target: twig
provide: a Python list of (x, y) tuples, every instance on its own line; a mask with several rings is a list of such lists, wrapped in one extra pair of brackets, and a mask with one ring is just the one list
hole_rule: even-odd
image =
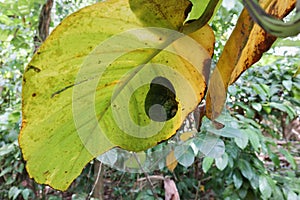
[(94, 184), (92, 189), (87, 198), (87, 200), (89, 200), (94, 192), (95, 188), (97, 184), (98, 183), (102, 168), (102, 162), (100, 162), (99, 171), (98, 169), (97, 177)]
[(214, 177), (210, 176), (201, 180), (200, 181), (200, 182), (204, 182), (209, 180), (213, 178)]
[(140, 161), (135, 152), (133, 154), (140, 168), (144, 174), (148, 183), (150, 184), (150, 188), (154, 197), (154, 198), (158, 200), (159, 199), (157, 194), (155, 193), (153, 183), (152, 183), (150, 178), (149, 177), (148, 173), (144, 171), (144, 170), (140, 162)]
[[(164, 181), (165, 179), (163, 176), (159, 175), (151, 175), (153, 176), (149, 176), (147, 177), (151, 180), (157, 180)], [(147, 180), (147, 178), (145, 177), (141, 177), (143, 178), (140, 178), (136, 181), (141, 182)]]

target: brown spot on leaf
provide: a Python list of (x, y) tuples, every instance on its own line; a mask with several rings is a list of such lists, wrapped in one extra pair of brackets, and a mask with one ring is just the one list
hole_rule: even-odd
[(44, 176), (49, 176), (50, 174), (49, 170), (45, 171), (44, 174), (43, 172)]
[(210, 70), (211, 66), (211, 59), (209, 58), (210, 59), (205, 59), (203, 62), (203, 67), (204, 65), (202, 72), (205, 78), (205, 82), (207, 83), (209, 79)]
[(29, 70), (32, 70), (38, 73), (42, 70), (32, 65), (29, 65), (26, 70), (27, 73)]

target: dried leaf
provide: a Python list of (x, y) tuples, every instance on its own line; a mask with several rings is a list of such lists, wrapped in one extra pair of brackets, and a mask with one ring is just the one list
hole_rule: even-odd
[(169, 169), (172, 173), (178, 164), (178, 162), (175, 156), (174, 151), (173, 149), (168, 155), (166, 158), (166, 165), (168, 169)]
[[(226, 97), (227, 87), (234, 82), (244, 71), (250, 67), (262, 57), (263, 53), (269, 49), (276, 39), (276, 37), (267, 33), (258, 25), (254, 23), (246, 9), (244, 9), (241, 14), (234, 30), (226, 44), (215, 69), (211, 77), (206, 100), (206, 114), (208, 118), (215, 119), (219, 116), (223, 108)], [(281, 1), (273, 0), (264, 1), (260, 4), (269, 14), (281, 19), (289, 13), (295, 7), (296, 0), (285, 0)]]
[(180, 199), (176, 185), (174, 181), (168, 178), (167, 177), (164, 181), (165, 196), (165, 200), (180, 200)]

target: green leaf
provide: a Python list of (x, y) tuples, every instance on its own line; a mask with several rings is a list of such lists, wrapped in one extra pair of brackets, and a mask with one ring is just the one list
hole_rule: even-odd
[(5, 145), (0, 148), (0, 156), (3, 157), (8, 154), (15, 150), (16, 146), (15, 148), (15, 144), (8, 144), (10, 145)]
[(1, 12), (0, 19), (1, 24), (3, 24), (8, 25), (8, 26), (12, 24), (13, 22), (7, 15), (3, 15)]
[(267, 99), (270, 95), (270, 88), (265, 84), (252, 84), (252, 86), (254, 90), (260, 97), (263, 101), (266, 101)]
[(14, 186), (12, 187), (11, 187), (8, 193), (9, 199), (15, 200), (22, 191), (23, 190), (21, 190), (18, 188)]
[(296, 114), (294, 109), (289, 106), (282, 103), (271, 102), (269, 103), (270, 107), (275, 108), (283, 112), (285, 112), (289, 115), (290, 119), (293, 119)]
[(284, 197), (282, 192), (280, 188), (281, 187), (276, 186), (274, 190), (273, 191), (273, 196), (274, 200), (280, 200), (284, 199)]
[(257, 190), (259, 187), (259, 176), (255, 173), (254, 173), (252, 178), (250, 182), (251, 187), (255, 190)]
[(280, 148), (279, 149), (280, 153), (282, 153), (290, 164), (291, 164), (292, 168), (295, 169), (297, 168), (297, 164), (294, 158), (286, 149)]
[(206, 135), (200, 148), (198, 148), (201, 152), (207, 156), (214, 158), (218, 158), (222, 156), (224, 154), (225, 150), (225, 145), (223, 141), (224, 140), (219, 139), (219, 137), (209, 134), (207, 135)]
[(238, 191), (239, 196), (241, 199), (245, 199), (246, 196), (248, 192), (248, 188), (242, 187), (244, 188), (242, 188), (239, 190)]
[(216, 167), (220, 170), (223, 171), (226, 167), (228, 163), (228, 156), (226, 152), (220, 157), (219, 158), (215, 158)]
[(204, 0), (200, 1), (196, 0), (189, 0), (191, 1), (193, 5), (191, 10), (187, 17), (186, 21), (192, 20), (196, 20), (200, 18), (200, 17), (204, 12), (207, 6), (210, 1), (211, 0)]
[(243, 149), (247, 146), (248, 142), (248, 135), (244, 132), (240, 132), (242, 133), (239, 138), (235, 137), (237, 138), (234, 138), (234, 140), (238, 147), (241, 147), (239, 148)]
[(259, 103), (254, 103), (256, 102), (252, 103), (252, 105), (253, 109), (254, 109), (259, 112), (262, 110), (262, 105)]
[(262, 175), (260, 176), (259, 177), (259, 189), (262, 195), (266, 198), (270, 198), (272, 194), (272, 189), (268, 182), (267, 178), (263, 175)]
[(217, 135), (229, 138), (242, 138), (243, 133), (238, 129), (230, 127), (225, 126), (224, 128), (218, 130), (213, 127), (208, 128), (207, 131)]
[(1, 169), (0, 176), (1, 177), (7, 174), (12, 172), (14, 168), (12, 167), (14, 166), (9, 166), (5, 167), (2, 171)]
[(242, 186), (243, 182), (243, 179), (239, 171), (236, 170), (233, 175), (233, 180), (235, 188), (238, 189)]
[[(205, 94), (207, 74), (209, 70), (214, 41), (213, 32), (209, 26), (205, 26), (201, 29), (187, 36), (176, 31), (180, 27), (184, 20), (182, 11), (186, 10), (186, 4), (175, 1), (158, 1), (163, 5), (174, 5), (174, 7), (162, 6), (159, 10), (142, 9), (141, 2), (122, 0), (112, 0), (98, 3), (82, 9), (66, 18), (52, 33), (38, 50), (26, 68), (23, 76), (22, 107), (22, 127), (19, 140), (29, 175), (39, 183), (47, 184), (56, 189), (65, 190), (80, 173), (86, 164), (96, 157), (116, 146), (135, 152), (143, 151), (172, 136), (180, 126), (185, 117), (197, 106)], [(150, 119), (145, 110), (145, 99), (151, 87), (151, 82), (158, 77), (163, 77), (173, 84), (176, 99), (171, 98), (172, 102), (178, 102), (178, 109), (173, 117), (160, 123)], [(169, 100), (158, 105), (168, 112)], [(149, 28), (149, 24), (170, 29)], [(157, 18), (148, 17), (160, 13)], [(151, 2), (146, 2), (151, 7)], [(154, 9), (158, 7), (152, 5)]]
[(31, 190), (29, 189), (26, 189), (22, 190), (22, 195), (24, 199), (24, 200), (28, 200), (29, 196), (31, 192)]
[(272, 108), (268, 105), (263, 105), (263, 110), (268, 114), (270, 114), (272, 110)]
[(118, 153), (116, 149), (112, 149), (100, 155), (97, 159), (104, 163), (109, 165), (112, 166), (117, 162), (118, 157)]
[(244, 109), (246, 112), (246, 117), (249, 118), (253, 118), (255, 114), (255, 113), (251, 107), (250, 107), (244, 103), (240, 102), (236, 102), (238, 103), (235, 103), (235, 105), (240, 107)]
[(214, 159), (214, 158), (206, 156), (207, 157), (204, 157), (202, 164), (202, 169), (204, 173), (208, 173), (207, 172), (211, 167), (213, 163)]
[(248, 129), (243, 130), (247, 135), (249, 139), (252, 146), (256, 152), (258, 152), (260, 147), (261, 147), (260, 140), (258, 135), (257, 132), (252, 130), (252, 128), (248, 128)]
[(239, 159), (238, 164), (238, 166), (243, 176), (249, 180), (251, 180), (253, 178), (254, 174), (253, 170), (249, 162), (243, 159)]
[(284, 104), (280, 103), (272, 102), (269, 103), (270, 107), (271, 107), (275, 108), (281, 111), (286, 112), (286, 106), (285, 108)]
[(8, 42), (12, 40), (13, 38), (13, 32), (9, 30), (0, 30), (0, 41), (4, 41)]
[[(190, 0), (193, 4), (192, 10), (191, 11), (188, 15), (185, 22), (189, 22), (184, 25), (183, 32), (188, 34), (193, 32), (199, 29), (209, 22), (210, 20), (213, 16), (217, 9), (216, 8), (220, 6), (221, 1), (217, 0), (213, 0), (207, 1), (208, 0), (200, 1)], [(189, 11), (190, 8), (188, 7), (189, 8), (185, 11)]]
[(179, 145), (181, 146), (176, 146), (174, 150), (174, 154), (177, 161), (182, 165), (186, 167), (188, 167), (192, 165), (194, 161), (195, 156), (194, 153), (193, 148), (188, 145)]
[(298, 196), (294, 191), (290, 190), (289, 191), (287, 195), (287, 199), (290, 200), (297, 200), (300, 198)]
[(269, 156), (272, 161), (274, 164), (274, 165), (279, 167), (280, 166), (280, 162), (279, 158), (277, 154), (272, 152), (269, 152)]
[(292, 80), (290, 79), (291, 80), (286, 80), (282, 81), (283, 86), (288, 90), (286, 91), (291, 91), (293, 84)]

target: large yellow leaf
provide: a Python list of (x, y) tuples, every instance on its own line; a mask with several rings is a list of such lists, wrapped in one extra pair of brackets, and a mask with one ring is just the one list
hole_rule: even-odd
[[(247, 69), (260, 59), (264, 52), (268, 50), (276, 39), (277, 38), (265, 32), (263, 29), (253, 22), (246, 9), (244, 9), (239, 18), (235, 28), (226, 44), (210, 80), (206, 101), (206, 114), (208, 118), (213, 119), (217, 118), (220, 114), (223, 108), (226, 99), (227, 87), (231, 84)], [(296, 0), (284, 0), (280, 1), (274, 0), (261, 1), (261, 6), (265, 8), (266, 12), (281, 19), (289, 13), (295, 7)]]
[[(178, 24), (174, 27), (172, 22), (170, 26), (166, 22), (170, 18), (155, 19), (152, 25), (161, 26), (168, 29), (148, 27), (130, 8), (134, 5), (126, 0), (111, 0), (89, 6), (73, 14), (64, 20), (52, 33), (34, 56), (25, 70), (23, 82), (22, 102), (23, 120), (19, 141), (26, 164), (27, 171), (37, 182), (49, 185), (56, 189), (65, 190), (80, 173), (86, 164), (94, 158), (116, 146), (132, 151), (142, 151), (172, 136), (180, 126), (185, 117), (196, 107), (203, 97), (206, 90), (206, 84), (210, 66), (210, 59), (213, 52), (214, 36), (211, 28), (207, 26), (187, 36), (176, 31)], [(177, 109), (172, 111), (174, 115), (166, 120), (156, 121), (147, 114), (145, 100), (151, 89), (151, 82), (158, 77), (162, 77), (171, 83), (175, 91), (171, 101), (176, 103)], [(165, 101), (160, 106), (169, 111)], [(172, 11), (176, 16), (178, 12)]]

